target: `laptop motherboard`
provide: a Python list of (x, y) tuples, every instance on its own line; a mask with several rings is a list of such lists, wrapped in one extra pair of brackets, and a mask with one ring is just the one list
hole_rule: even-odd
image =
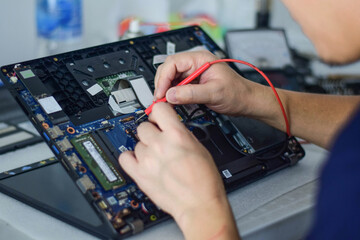
[[(108, 227), (106, 235), (112, 238), (120, 238), (137, 233), (169, 217), (144, 194), (119, 166), (118, 157), (122, 152), (133, 150), (138, 140), (136, 129), (139, 124), (148, 118), (136, 121), (144, 113), (144, 109), (152, 103), (156, 68), (163, 62), (166, 56), (176, 52), (206, 49), (223, 59), (227, 55), (198, 27), (189, 27), (164, 33), (137, 38), (10, 65), (1, 68), (2, 79), (48, 145), (76, 183), (78, 187), (99, 214)], [(231, 190), (265, 176), (280, 169), (294, 164), (304, 156), (304, 151), (294, 138), (287, 139), (285, 134), (251, 120), (237, 119), (217, 114), (203, 105), (192, 105), (174, 106), (179, 118), (209, 150), (213, 156), (227, 189)], [(254, 128), (260, 136), (250, 137), (254, 132), (247, 131)], [(263, 139), (272, 140), (267, 142)]]

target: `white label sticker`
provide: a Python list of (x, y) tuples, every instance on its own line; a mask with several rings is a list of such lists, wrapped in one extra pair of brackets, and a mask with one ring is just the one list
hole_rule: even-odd
[(122, 144), (119, 148), (120, 151), (123, 152), (128, 151), (128, 149), (123, 145)]
[(227, 179), (232, 177), (232, 175), (228, 169), (224, 170), (222, 172), (225, 178), (227, 178)]
[[(155, 55), (153, 58), (153, 64), (156, 69), (157, 66), (155, 65), (161, 64), (165, 61), (168, 55), (176, 54), (175, 53), (175, 48), (175, 44), (174, 44), (170, 42), (167, 42), (167, 54), (163, 54)], [(183, 52), (187, 52), (200, 51), (207, 50), (207, 48), (205, 46), (201, 45), (202, 46), (197, 46), (188, 50), (184, 51), (181, 51), (178, 53)], [(171, 44), (173, 44), (174, 46), (171, 46)]]
[(175, 50), (176, 46), (175, 44), (171, 42), (167, 42), (167, 55), (171, 55), (175, 54)]
[(38, 100), (39, 103), (43, 109), (47, 114), (49, 114), (61, 111), (62, 109), (58, 103), (53, 96), (51, 96), (49, 97), (43, 98)]
[(90, 141), (87, 141), (83, 142), (83, 145), (98, 165), (101, 170), (107, 178), (109, 182), (113, 182), (117, 180), (117, 178), (113, 172), (102, 157), (91, 142)]
[(86, 90), (93, 96), (97, 94), (102, 91), (102, 87), (98, 84), (97, 83), (95, 84), (91, 87)]
[(153, 58), (153, 65), (159, 64), (163, 64), (161, 63), (165, 62), (166, 59), (168, 55), (162, 54), (160, 55), (155, 55)]

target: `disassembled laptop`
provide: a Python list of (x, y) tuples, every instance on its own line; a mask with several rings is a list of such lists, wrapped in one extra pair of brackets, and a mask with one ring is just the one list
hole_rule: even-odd
[[(169, 217), (144, 194), (119, 166), (118, 157), (124, 151), (133, 150), (138, 140), (136, 130), (137, 126), (148, 119), (136, 120), (152, 102), (154, 86), (153, 82), (156, 69), (166, 57), (176, 52), (206, 49), (221, 58), (227, 57), (225, 53), (209, 38), (201, 28), (194, 26), (181, 29), (80, 50), (6, 66), (1, 68), (1, 78), (64, 167), (102, 219), (107, 228), (103, 234), (111, 238), (120, 238), (137, 233)], [(215, 160), (228, 192), (295, 163), (304, 157), (304, 151), (294, 138), (287, 139), (287, 135), (254, 120), (230, 117), (218, 114), (201, 105), (174, 106), (179, 118), (209, 150)]]

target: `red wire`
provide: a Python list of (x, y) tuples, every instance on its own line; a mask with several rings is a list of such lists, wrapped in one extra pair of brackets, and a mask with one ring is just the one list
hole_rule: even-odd
[(223, 62), (234, 62), (249, 66), (250, 67), (257, 71), (257, 72), (263, 76), (263, 77), (268, 83), (272, 89), (279, 104), (285, 121), (286, 127), (286, 131), (288, 136), (291, 136), (290, 127), (290, 125), (284, 108), (281, 100), (275, 88), (270, 80), (266, 75), (266, 74), (259, 69), (255, 66), (247, 62), (241, 60), (231, 59), (221, 59), (217, 60), (210, 62), (211, 65), (216, 63)]

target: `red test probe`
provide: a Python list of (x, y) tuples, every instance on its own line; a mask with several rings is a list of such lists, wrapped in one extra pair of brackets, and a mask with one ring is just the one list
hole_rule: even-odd
[[(191, 82), (206, 70), (212, 65), (216, 63), (223, 62), (234, 62), (246, 65), (254, 69), (255, 70), (264, 77), (264, 78), (268, 83), (272, 89), (279, 104), (285, 121), (286, 127), (286, 131), (288, 136), (291, 136), (290, 129), (290, 125), (284, 108), (280, 98), (275, 88), (269, 79), (265, 74), (265, 73), (253, 65), (247, 62), (239, 60), (233, 59), (221, 59), (210, 62), (207, 62), (194, 72), (178, 84), (176, 86), (180, 86), (188, 84)], [(153, 102), (145, 111), (146, 112), (135, 121), (137, 121), (144, 117), (145, 116), (150, 114), (154, 105), (155, 104), (159, 102), (165, 102), (167, 101), (166, 97), (163, 98)]]

